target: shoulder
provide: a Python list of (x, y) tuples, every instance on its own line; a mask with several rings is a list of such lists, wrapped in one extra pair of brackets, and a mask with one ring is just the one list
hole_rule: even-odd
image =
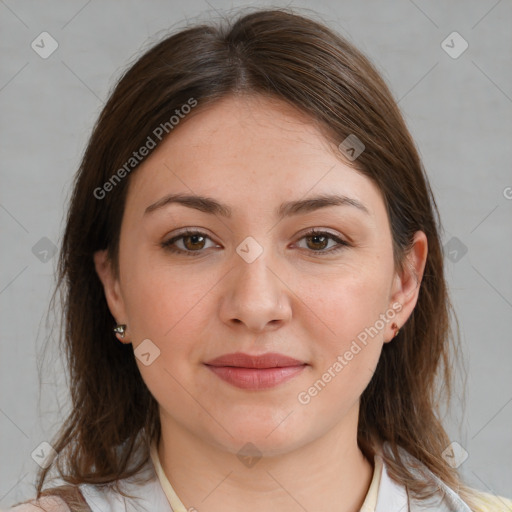
[(501, 496), (497, 496), (492, 494), (477, 490), (472, 489), (475, 494), (475, 499), (479, 507), (477, 512), (507, 512), (512, 511), (512, 500)]
[(71, 512), (71, 510), (63, 499), (57, 496), (46, 496), (36, 500), (31, 500), (17, 505), (7, 510), (7, 512)]

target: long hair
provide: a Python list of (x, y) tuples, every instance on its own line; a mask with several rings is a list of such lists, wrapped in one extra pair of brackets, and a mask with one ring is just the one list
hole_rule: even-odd
[[(364, 143), (365, 149), (354, 162), (346, 162), (373, 181), (382, 193), (391, 229), (395, 270), (402, 270), (415, 232), (421, 229), (428, 239), (428, 255), (416, 307), (394, 341), (384, 345), (375, 373), (361, 397), (358, 430), (358, 446), (371, 461), (375, 446), (387, 441), (395, 457), (385, 456), (391, 477), (421, 498), (436, 491), (412, 474), (400, 455), (399, 446), (408, 451), (472, 506), (472, 492), (441, 456), (451, 442), (440, 420), (440, 403), (448, 403), (453, 388), (451, 367), (458, 354), (459, 328), (447, 291), (440, 234), (441, 225), (435, 200), (416, 148), (393, 96), (373, 64), (353, 45), (322, 23), (284, 8), (238, 14), (235, 20), (187, 27), (155, 44), (133, 63), (116, 84), (95, 125), (76, 176), (59, 257), (57, 287), (63, 304), (61, 343), (69, 371), (71, 411), (51, 444), (58, 454), (50, 466), (38, 472), (37, 498), (52, 490), (42, 490), (48, 472), (54, 465), (67, 485), (110, 483), (136, 474), (148, 460), (150, 443), (161, 435), (157, 403), (145, 385), (136, 364), (132, 347), (115, 341), (112, 332), (114, 322), (92, 259), (94, 252), (105, 248), (117, 274), (119, 233), (130, 176), (138, 169), (126, 169), (126, 164), (159, 126), (167, 126), (165, 136), (173, 137), (169, 117), (193, 99), (197, 104), (186, 117), (197, 115), (206, 106), (230, 94), (256, 94), (284, 101), (313, 120), (336, 147), (351, 134)], [(457, 326), (457, 336), (452, 332), (451, 317)], [(101, 193), (108, 181), (111, 185), (107, 194)]]

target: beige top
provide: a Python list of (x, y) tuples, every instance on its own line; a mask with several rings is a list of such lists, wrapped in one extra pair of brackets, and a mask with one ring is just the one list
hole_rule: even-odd
[[(159, 459), (157, 447), (154, 440), (150, 448), (150, 454), (154, 465), (155, 471), (157, 475), (171, 507), (174, 512), (188, 512), (186, 508), (177, 495), (164, 472)], [(375, 468), (370, 486), (360, 512), (375, 512), (379, 487), (383, 464), (382, 459), (379, 455), (375, 455), (374, 460)]]

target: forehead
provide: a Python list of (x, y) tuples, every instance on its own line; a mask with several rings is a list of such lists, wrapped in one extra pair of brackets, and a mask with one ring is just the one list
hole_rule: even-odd
[(194, 115), (184, 119), (131, 176), (127, 203), (141, 210), (165, 194), (175, 191), (220, 197), (229, 204), (250, 207), (254, 212), (260, 204), (264, 210), (272, 203), (279, 204), (288, 199), (295, 199), (307, 195), (338, 192), (363, 202), (373, 216), (382, 213), (383, 206), (379, 190), (370, 179), (343, 162), (313, 120), (284, 102), (256, 96), (229, 96), (202, 109), (200, 103)]

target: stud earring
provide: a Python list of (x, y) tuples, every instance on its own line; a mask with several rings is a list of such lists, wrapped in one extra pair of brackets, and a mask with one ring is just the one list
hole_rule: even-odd
[(126, 324), (117, 324), (115, 328), (113, 328), (113, 331), (117, 337), (117, 335), (120, 336), (122, 338), (124, 338), (126, 331)]
[(393, 338), (395, 338), (398, 334), (400, 330), (397, 324), (395, 323), (393, 323), (391, 327), (395, 330), (395, 332)]

